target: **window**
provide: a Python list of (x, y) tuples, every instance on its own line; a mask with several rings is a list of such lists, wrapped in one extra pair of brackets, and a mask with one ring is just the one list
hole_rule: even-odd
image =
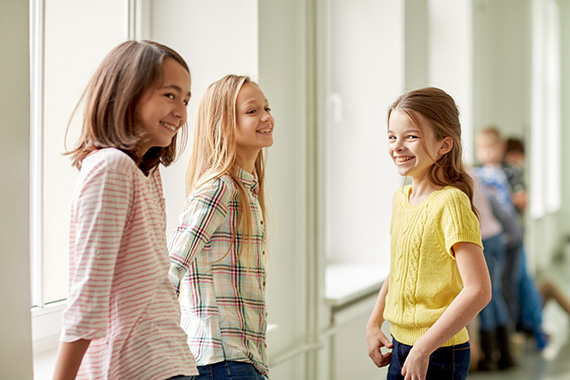
[(532, 43), (532, 121), (530, 152), (531, 159), (530, 206), (530, 215), (534, 218), (540, 218), (561, 208), (561, 180), (562, 176), (561, 161), (561, 144), (555, 143), (561, 141), (561, 87), (560, 17), (558, 6), (555, 0), (533, 0), (532, 5), (533, 28)]
[(376, 283), (387, 271), (389, 260), (389, 231), (393, 192), (404, 183), (394, 169), (386, 150), (387, 145), (386, 128), (387, 107), (400, 95), (404, 85), (404, 21), (402, 4), (372, 0), (355, 3), (349, 0), (332, 0), (323, 2), (325, 18), (323, 31), (324, 53), (322, 57), (325, 69), (321, 82), (323, 108), (326, 112), (322, 129), (323, 151), (324, 191), (325, 253), (329, 269), (359, 267), (365, 270), (371, 267), (377, 269)]
[[(129, 37), (136, 36), (135, 20), (140, 12), (141, 2), (133, 0), (102, 0), (94, 2), (67, 0), (32, 0), (30, 5), (31, 45), (31, 92), (32, 96), (31, 115), (31, 226), (31, 257), (34, 353), (55, 347), (60, 332), (61, 316), (67, 294), (67, 276), (68, 236), (70, 201), (78, 172), (70, 166), (70, 159), (62, 154), (67, 150), (64, 142), (67, 126), (75, 106), (96, 67), (109, 50)], [(66, 141), (67, 149), (72, 148), (80, 131), (81, 113), (80, 109), (71, 125)]]

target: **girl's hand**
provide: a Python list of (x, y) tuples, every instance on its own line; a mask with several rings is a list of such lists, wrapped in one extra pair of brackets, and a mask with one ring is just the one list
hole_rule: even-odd
[(368, 352), (369, 356), (375, 364), (376, 366), (381, 367), (388, 365), (390, 362), (392, 353), (390, 351), (385, 354), (382, 354), (381, 348), (385, 347), (392, 350), (393, 345), (390, 341), (384, 334), (378, 326), (373, 325), (367, 327), (366, 335), (367, 339)]
[(403, 365), (401, 373), (405, 380), (425, 380), (428, 368), (430, 355), (426, 355), (416, 352), (413, 347), (412, 347)]

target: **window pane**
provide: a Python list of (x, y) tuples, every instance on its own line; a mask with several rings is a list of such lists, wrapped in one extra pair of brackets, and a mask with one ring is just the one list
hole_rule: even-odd
[[(45, 5), (45, 33), (44, 142), (44, 254), (43, 262), (44, 286), (43, 298), (46, 303), (67, 298), (67, 268), (70, 201), (78, 171), (70, 167), (70, 158), (61, 154), (66, 150), (64, 146), (64, 138), (67, 125), (72, 112), (82, 92), (98, 64), (109, 50), (126, 38), (128, 18), (126, 2), (114, 0), (82, 1), (71, 0), (46, 0)], [(73, 146), (79, 133), (82, 113), (80, 110), (70, 129), (67, 141), (68, 150)]]

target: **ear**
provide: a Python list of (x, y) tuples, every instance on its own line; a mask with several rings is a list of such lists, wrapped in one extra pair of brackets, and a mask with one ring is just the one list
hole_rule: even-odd
[(443, 155), (447, 153), (452, 150), (453, 144), (453, 140), (450, 136), (446, 137), (440, 142), (440, 147), (438, 151), (439, 154)]

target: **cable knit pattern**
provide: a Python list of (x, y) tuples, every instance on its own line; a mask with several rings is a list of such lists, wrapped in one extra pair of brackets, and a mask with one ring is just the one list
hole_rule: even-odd
[[(386, 299), (384, 318), (391, 323), (391, 334), (401, 343), (412, 345), (435, 323), (462, 289), (463, 284), (455, 260), (452, 248), (457, 242), (469, 242), (482, 246), (478, 220), (472, 211), (470, 202), (466, 194), (454, 187), (447, 187), (441, 190), (435, 191), (419, 204), (411, 206), (408, 201), (412, 186), (406, 186), (395, 193), (393, 200), (393, 214), (391, 228), (391, 256), (389, 289)], [(464, 343), (469, 339), (465, 328), (443, 345), (448, 346)]]

